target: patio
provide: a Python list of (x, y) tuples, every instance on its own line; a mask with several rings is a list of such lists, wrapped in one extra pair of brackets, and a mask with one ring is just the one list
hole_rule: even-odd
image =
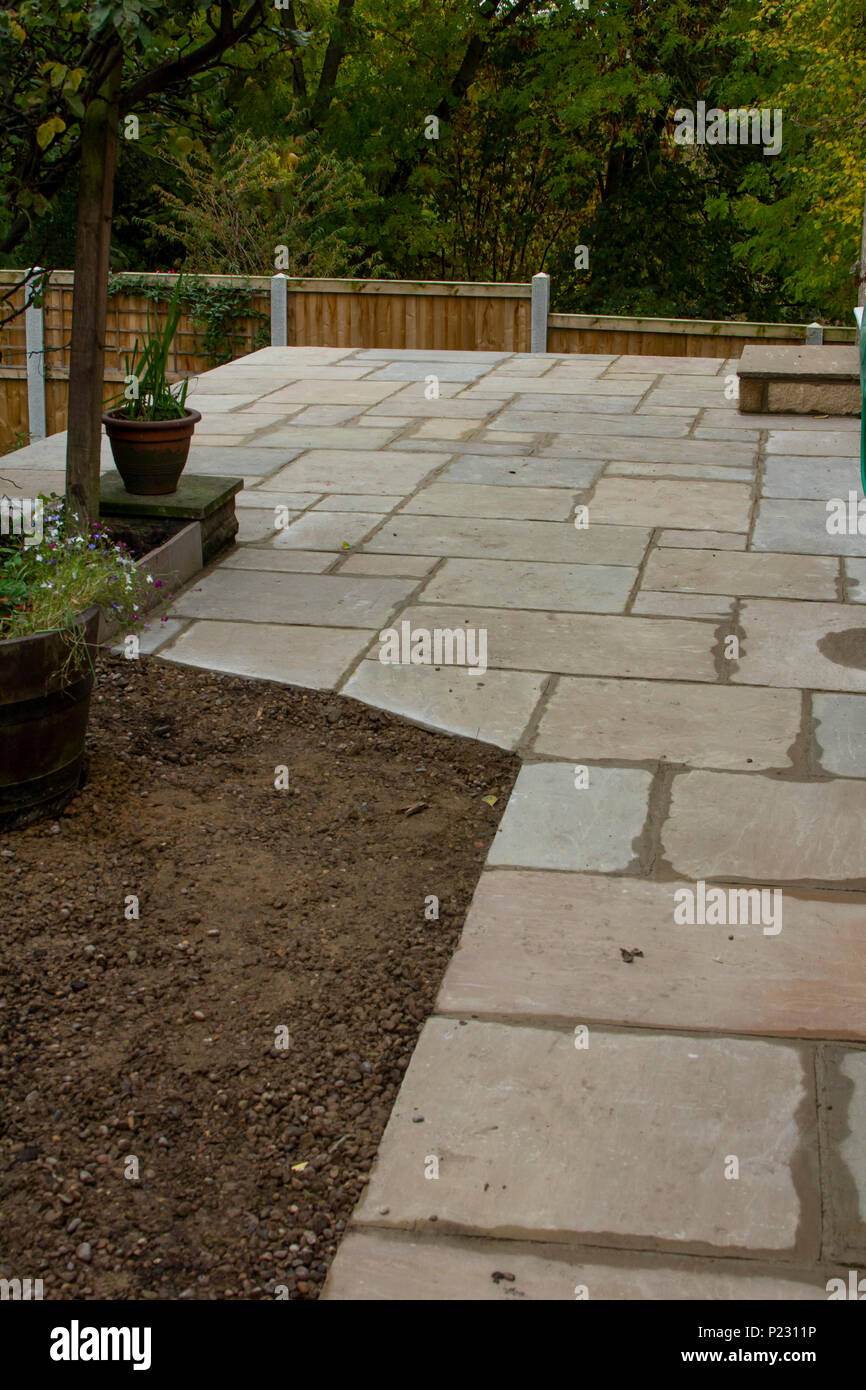
[[(826, 1298), (826, 1280), (866, 1261), (866, 869), (862, 834), (866, 766), (866, 534), (829, 534), (826, 503), (858, 487), (859, 420), (738, 413), (730, 388), (735, 360), (269, 347), (200, 377), (187, 402), (203, 412), (187, 471), (244, 477), (237, 549), (173, 602), (167, 623), (155, 625), (142, 647), (174, 662), (341, 692), (429, 726), (518, 750), (524, 765), (487, 861), (463, 935), (394, 1107), (371, 1184), (329, 1275), (329, 1298)], [(380, 631), (406, 623), (412, 632), (486, 632), (486, 670), (380, 661)], [(784, 916), (741, 923), (717, 916), (695, 925), (675, 921), (675, 892), (712, 885), (780, 890)], [(64, 435), (4, 458), (2, 473), (28, 492), (62, 487)]]

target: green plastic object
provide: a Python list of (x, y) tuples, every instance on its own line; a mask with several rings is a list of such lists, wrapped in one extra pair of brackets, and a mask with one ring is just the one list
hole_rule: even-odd
[(861, 389), (861, 436), (860, 445), (861, 479), (864, 495), (866, 497), (866, 323), (864, 323), (864, 307), (854, 309), (859, 331), (859, 369)]

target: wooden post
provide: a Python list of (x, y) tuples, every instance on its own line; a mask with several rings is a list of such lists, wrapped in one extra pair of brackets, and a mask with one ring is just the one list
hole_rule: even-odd
[(85, 526), (87, 519), (98, 519), (106, 314), (113, 194), (119, 117), (118, 102), (124, 52), (118, 46), (113, 64), (97, 94), (89, 101), (82, 123), (70, 360), (66, 484), (67, 509)]
[(866, 198), (864, 198), (864, 210), (860, 253), (858, 306), (866, 306)]

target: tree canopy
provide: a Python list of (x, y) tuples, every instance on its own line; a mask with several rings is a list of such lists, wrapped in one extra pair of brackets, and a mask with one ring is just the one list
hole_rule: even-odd
[[(866, 180), (866, 4), (861, 0), (586, 0), (248, 0), (245, 4), (150, 0), (56, 0), (50, 8), (29, 0), (1, 12), (0, 251), (6, 266), (72, 264), (82, 119), (119, 56), (119, 138), (111, 268), (272, 273), (277, 245), (287, 246), (293, 273), (477, 280), (525, 280), (542, 268), (551, 272), (554, 309), (691, 316), (851, 320)], [(784, 134), (781, 152), (771, 157), (758, 145), (680, 145), (673, 137), (675, 112), (701, 102), (708, 107), (781, 109)]]

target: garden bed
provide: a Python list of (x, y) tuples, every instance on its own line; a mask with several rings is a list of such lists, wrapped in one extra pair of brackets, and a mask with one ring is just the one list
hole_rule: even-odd
[[(118, 657), (104, 659), (93, 705), (86, 785), (60, 818), (0, 837), (0, 1200), (4, 1214), (0, 1276), (43, 1278), (45, 1298), (230, 1299), (315, 1297), (367, 1175), (419, 1030), (431, 1009), (516, 771), (516, 759), (501, 750), (421, 729), (336, 696)], [(275, 767), (288, 767), (288, 790), (275, 790)], [(424, 917), (430, 894), (439, 898), (439, 920)]]

